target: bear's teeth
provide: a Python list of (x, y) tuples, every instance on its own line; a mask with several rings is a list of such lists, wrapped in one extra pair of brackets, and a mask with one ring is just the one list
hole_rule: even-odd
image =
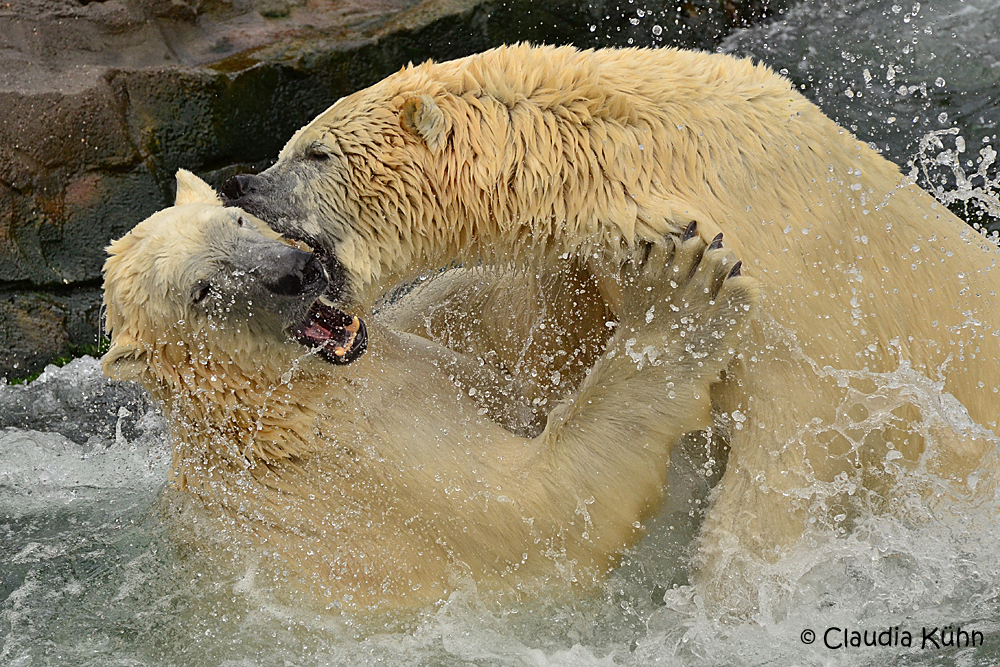
[(352, 320), (350, 324), (344, 327), (346, 331), (353, 333), (357, 333), (360, 328), (360, 321), (357, 316), (353, 316)]
[(331, 308), (337, 308), (335, 307), (337, 306), (324, 296), (326, 295), (321, 295), (318, 299), (321, 303)]
[(334, 349), (334, 354), (339, 357), (343, 357), (346, 353), (347, 351), (344, 347), (338, 346), (337, 345)]

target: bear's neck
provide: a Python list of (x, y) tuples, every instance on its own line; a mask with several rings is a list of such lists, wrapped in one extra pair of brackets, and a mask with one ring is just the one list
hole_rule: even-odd
[(322, 402), (341, 399), (338, 380), (312, 368), (318, 361), (312, 358), (292, 358), (285, 354), (229, 355), (216, 351), (209, 355), (184, 347), (164, 347), (157, 351), (160, 361), (152, 366), (159, 370), (147, 387), (165, 411), (177, 441), (174, 453), (173, 475), (183, 487), (209, 468), (244, 470), (310, 456), (318, 446), (314, 426)]
[(147, 387), (166, 412), (175, 441), (170, 477), (173, 487), (192, 493), (208, 506), (246, 524), (253, 532), (259, 524), (307, 532), (339, 512), (340, 505), (369, 500), (384, 487), (355, 448), (359, 420), (366, 412), (358, 407), (360, 379), (373, 374), (368, 356), (348, 366), (334, 366), (314, 356), (296, 357), (294, 348), (291, 353), (254, 351), (251, 364), (223, 354), (202, 355), (163, 350), (158, 367), (162, 369), (155, 380), (147, 379)]

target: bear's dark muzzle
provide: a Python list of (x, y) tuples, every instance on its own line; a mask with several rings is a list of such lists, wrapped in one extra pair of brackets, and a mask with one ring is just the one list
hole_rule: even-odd
[(270, 274), (265, 276), (263, 282), (267, 289), (273, 293), (285, 296), (294, 296), (309, 292), (321, 292), (326, 286), (327, 281), (324, 269), (320, 260), (315, 254), (289, 246), (281, 251)]
[(244, 197), (257, 193), (260, 189), (260, 185), (262, 180), (260, 176), (249, 174), (240, 174), (229, 179), (221, 186), (220, 191), (225, 200), (226, 206), (238, 205), (237, 202)]

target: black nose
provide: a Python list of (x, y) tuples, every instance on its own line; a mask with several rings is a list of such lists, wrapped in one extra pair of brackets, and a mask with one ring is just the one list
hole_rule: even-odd
[(272, 293), (288, 296), (298, 295), (314, 287), (324, 279), (323, 268), (318, 258), (312, 253), (289, 246), (281, 250), (274, 264), (274, 272), (263, 280), (265, 285)]
[(229, 202), (237, 200), (247, 195), (257, 191), (260, 177), (256, 175), (246, 174), (242, 174), (233, 177), (226, 181), (221, 187), (220, 191), (224, 198)]

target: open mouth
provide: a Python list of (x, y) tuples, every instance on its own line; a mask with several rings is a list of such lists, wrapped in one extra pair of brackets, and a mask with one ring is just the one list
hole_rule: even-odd
[(290, 331), (299, 343), (311, 349), (318, 349), (318, 354), (328, 362), (336, 364), (348, 364), (360, 357), (367, 349), (367, 331), (363, 321), (338, 309), (321, 296), (313, 303), (304, 320)]
[[(368, 338), (364, 321), (339, 309), (324, 295), (320, 295), (312, 304), (303, 320), (289, 331), (297, 342), (318, 353), (320, 357), (333, 364), (349, 364), (363, 355), (367, 348)], [(331, 294), (330, 287), (338, 292), (342, 284), (341, 267), (315, 244), (283, 235), (285, 242), (308, 252), (312, 252), (318, 261), (327, 290), (325, 294)]]

